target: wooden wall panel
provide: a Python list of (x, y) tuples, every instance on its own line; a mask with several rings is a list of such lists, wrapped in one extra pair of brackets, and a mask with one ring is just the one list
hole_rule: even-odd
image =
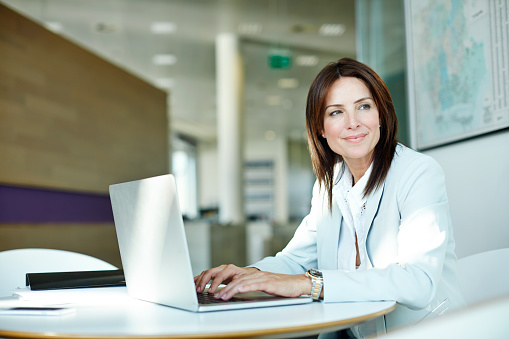
[(156, 88), (77, 45), (49, 31), (19, 14), (0, 4), (0, 160), (0, 182), (6, 184), (53, 188), (77, 191), (106, 193), (110, 184), (139, 178), (168, 173), (169, 161), (167, 104), (166, 93)]

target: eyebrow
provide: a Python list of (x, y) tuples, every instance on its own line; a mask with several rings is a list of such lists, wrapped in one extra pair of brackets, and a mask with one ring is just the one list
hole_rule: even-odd
[[(359, 99), (354, 102), (354, 104), (356, 104), (363, 101), (367, 100), (371, 100), (374, 101), (372, 97), (364, 97), (360, 99)], [(334, 107), (336, 106), (338, 107), (343, 106), (345, 105), (339, 104), (333, 104), (326, 106), (326, 109), (330, 107)]]

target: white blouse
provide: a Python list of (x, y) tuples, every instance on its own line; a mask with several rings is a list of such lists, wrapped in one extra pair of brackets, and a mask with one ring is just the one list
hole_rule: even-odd
[[(338, 269), (346, 271), (365, 270), (372, 267), (368, 259), (366, 248), (366, 233), (368, 228), (365, 222), (364, 213), (366, 206), (366, 199), (363, 194), (372, 169), (372, 164), (358, 182), (352, 188), (353, 180), (352, 175), (346, 163), (343, 163), (343, 173), (338, 184), (334, 186), (333, 193), (338, 197), (336, 201), (342, 213), (343, 217), (342, 224), (340, 230), (338, 257)], [(360, 266), (356, 267), (356, 259), (357, 253), (355, 244), (357, 235), (357, 242), (359, 250)]]

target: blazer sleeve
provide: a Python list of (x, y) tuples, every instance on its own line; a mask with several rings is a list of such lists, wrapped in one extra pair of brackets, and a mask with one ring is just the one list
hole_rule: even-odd
[(293, 237), (284, 249), (273, 257), (267, 257), (249, 266), (255, 267), (261, 270), (271, 272), (289, 274), (301, 274), (305, 272), (309, 269), (318, 267), (317, 258), (317, 243), (316, 220), (322, 213), (324, 206), (324, 198), (322, 190), (318, 182), (315, 182), (313, 189), (313, 195), (311, 203), (311, 211), (303, 220), (297, 229)]
[[(412, 309), (421, 309), (427, 306), (433, 299), (440, 281), (451, 230), (448, 202), (445, 187), (445, 178), (442, 170), (436, 161), (427, 156), (421, 155), (408, 164), (396, 171), (397, 180), (387, 180), (382, 199), (389, 199), (389, 204), (381, 204), (372, 226), (395, 230), (395, 239), (390, 240), (397, 248), (394, 255), (383, 266), (357, 272), (345, 272), (338, 270), (324, 270), (324, 302), (393, 300)], [(390, 231), (385, 236), (394, 237)], [(396, 187), (386, 187), (392, 184)]]

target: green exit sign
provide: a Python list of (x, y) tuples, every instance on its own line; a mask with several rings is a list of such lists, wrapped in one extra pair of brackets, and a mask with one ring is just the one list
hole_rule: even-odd
[(288, 55), (282, 55), (272, 54), (274, 55), (269, 55), (269, 65), (271, 68), (278, 69), (285, 69), (291, 67), (291, 57)]

